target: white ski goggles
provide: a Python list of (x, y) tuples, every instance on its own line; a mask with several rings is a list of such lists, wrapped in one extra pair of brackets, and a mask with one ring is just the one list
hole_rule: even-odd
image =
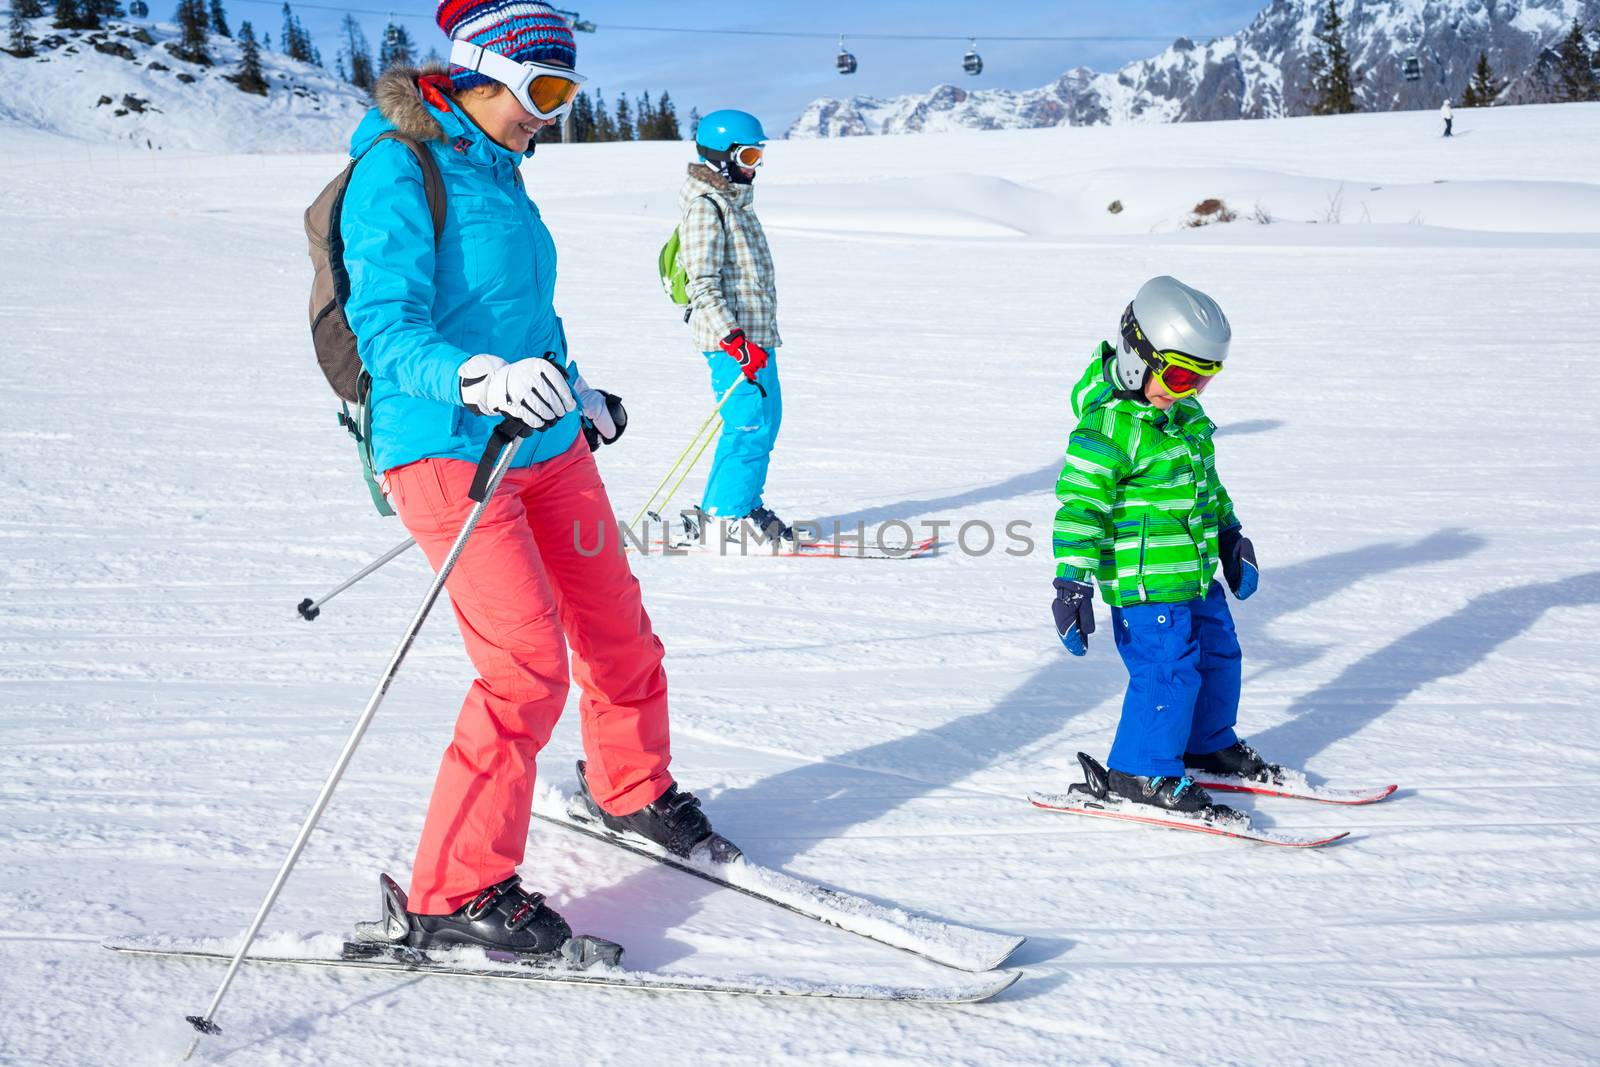
[(485, 75), (510, 89), (523, 109), (540, 119), (549, 121), (563, 117), (570, 111), (581, 84), (587, 79), (569, 68), (530, 62), (518, 62), (467, 41), (452, 40), (450, 62), (455, 65)]

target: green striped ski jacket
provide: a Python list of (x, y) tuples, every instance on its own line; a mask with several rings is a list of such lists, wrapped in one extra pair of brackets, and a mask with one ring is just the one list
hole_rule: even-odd
[(1095, 574), (1104, 599), (1114, 607), (1147, 602), (1177, 603), (1205, 595), (1218, 569), (1218, 533), (1238, 523), (1230, 498), (1216, 473), (1212, 437), (1216, 427), (1194, 397), (1179, 400), (1166, 413), (1141, 400), (1118, 398), (1111, 373), (1116, 348), (1104, 341), (1072, 392), (1073, 410), (1079, 421), (1071, 436), (1056, 490), (1059, 505), (1053, 527), (1052, 545), (1058, 576), (1083, 581)]

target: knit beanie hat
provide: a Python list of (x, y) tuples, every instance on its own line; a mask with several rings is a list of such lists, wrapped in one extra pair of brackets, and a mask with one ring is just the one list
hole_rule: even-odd
[[(565, 18), (541, 0), (440, 0), (435, 21), (451, 40), (464, 40), (518, 62), (553, 62), (574, 68), (576, 51), (573, 33)], [(452, 64), (450, 76), (455, 89), (467, 89), (479, 85), (494, 84), (494, 79)]]

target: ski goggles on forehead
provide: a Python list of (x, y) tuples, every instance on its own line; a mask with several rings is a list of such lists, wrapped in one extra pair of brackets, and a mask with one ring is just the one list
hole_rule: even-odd
[(521, 106), (532, 115), (547, 121), (561, 118), (569, 112), (585, 78), (571, 69), (532, 62), (518, 62), (467, 41), (453, 40), (451, 49), (450, 62), (455, 65), (484, 75), (509, 88)]

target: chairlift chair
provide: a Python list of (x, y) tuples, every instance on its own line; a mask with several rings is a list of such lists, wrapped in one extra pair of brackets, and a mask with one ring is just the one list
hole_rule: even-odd
[(1405, 59), (1403, 67), (1403, 76), (1406, 81), (1411, 82), (1421, 81), (1421, 64), (1418, 55), (1410, 55)]
[(839, 53), (836, 60), (836, 67), (838, 74), (847, 75), (856, 73), (858, 64), (855, 56), (846, 49), (844, 39), (841, 35)]
[(962, 66), (967, 75), (974, 76), (981, 74), (983, 67), (983, 60), (976, 50), (976, 43), (975, 38), (963, 58)]

